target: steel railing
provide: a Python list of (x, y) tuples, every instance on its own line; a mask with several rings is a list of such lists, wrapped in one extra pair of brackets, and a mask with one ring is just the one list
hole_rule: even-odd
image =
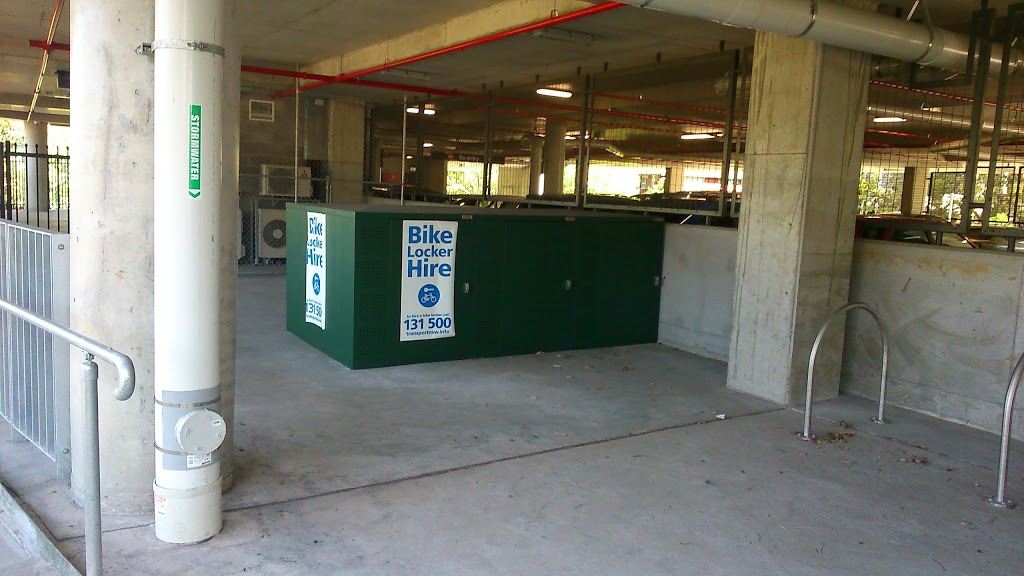
[(845, 316), (851, 310), (858, 309), (866, 311), (875, 321), (881, 337), (882, 353), (882, 369), (878, 414), (872, 421), (880, 424), (885, 423), (884, 412), (887, 388), (888, 362), (889, 353), (888, 336), (877, 312), (869, 305), (860, 302), (848, 304), (839, 309), (830, 316), (819, 331), (813, 343), (808, 364), (806, 393), (803, 430), (800, 436), (803, 440), (813, 440), (814, 436), (811, 432), (811, 427), (813, 392), (813, 377), (816, 357), (821, 343), (828, 329), (834, 321)]
[(1014, 503), (1006, 499), (1005, 495), (1008, 472), (1008, 462), (1012, 428), (1013, 412), (1016, 394), (1019, 388), (1024, 370), (1024, 356), (1022, 356), (1013, 370), (1009, 383), (1004, 404), (1003, 417), (1001, 431), (1001, 444), (996, 495), (989, 500), (998, 507), (1007, 508), (1014, 508)]
[(86, 576), (98, 576), (102, 574), (102, 544), (98, 412), (98, 367), (94, 360), (97, 356), (118, 368), (119, 383), (113, 394), (118, 401), (126, 401), (133, 395), (135, 386), (135, 371), (133, 362), (128, 356), (109, 347), (39, 316), (25, 309), (0, 299), (0, 310), (11, 314), (82, 350), (86, 354), (80, 366), (81, 382), (84, 389), (84, 428), (81, 432), (83, 446), (86, 455), (84, 459), (85, 511)]

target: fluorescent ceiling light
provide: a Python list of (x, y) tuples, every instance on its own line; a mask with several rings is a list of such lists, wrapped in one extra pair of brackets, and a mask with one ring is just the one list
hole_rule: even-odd
[[(406, 112), (412, 114), (417, 114), (421, 111), (418, 106), (411, 106), (407, 108)], [(436, 109), (432, 108), (423, 108), (424, 115), (431, 116), (436, 114)]]
[(689, 133), (681, 135), (681, 140), (701, 140), (714, 139), (717, 135), (710, 133)]
[(887, 116), (883, 117), (877, 117), (873, 119), (873, 123), (900, 123), (908, 121), (904, 118), (895, 116)]
[(557, 28), (545, 28), (534, 31), (534, 37), (558, 41), (578, 43), (589, 46), (594, 42), (595, 36), (589, 34)]
[(567, 99), (572, 97), (573, 93), (569, 91), (551, 88), (540, 88), (535, 91), (539, 95), (560, 98)]
[(429, 142), (425, 142), (423, 145), (424, 148), (431, 148), (435, 145), (434, 144)]

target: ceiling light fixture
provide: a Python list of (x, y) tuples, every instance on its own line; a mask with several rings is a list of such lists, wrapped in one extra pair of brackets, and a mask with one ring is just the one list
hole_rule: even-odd
[(679, 137), (683, 140), (701, 140), (714, 139), (717, 135), (710, 133), (688, 133), (684, 134)]
[(540, 88), (535, 91), (539, 95), (551, 97), (567, 99), (572, 97), (573, 93), (569, 91), (551, 88)]
[(568, 42), (581, 44), (589, 46), (594, 42), (595, 36), (590, 34), (557, 28), (545, 28), (534, 31), (534, 37), (539, 38), (564, 42)]
[[(420, 110), (418, 106), (411, 106), (406, 109), (406, 113), (415, 114), (419, 114)], [(427, 116), (431, 116), (436, 114), (436, 109), (432, 108), (424, 108), (423, 113)]]
[(904, 118), (895, 116), (885, 116), (881, 117), (877, 117), (873, 119), (873, 123), (900, 123), (908, 121)]
[(434, 144), (429, 142), (425, 142), (423, 145), (424, 148), (430, 148), (434, 147)]

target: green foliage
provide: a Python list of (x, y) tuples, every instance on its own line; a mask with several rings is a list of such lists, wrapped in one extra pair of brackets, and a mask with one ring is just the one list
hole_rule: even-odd
[(13, 144), (24, 145), (24, 126), (23, 122), (14, 120), (0, 118), (0, 142), (10, 142)]

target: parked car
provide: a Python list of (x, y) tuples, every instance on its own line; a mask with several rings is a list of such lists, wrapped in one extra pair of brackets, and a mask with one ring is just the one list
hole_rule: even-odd
[(959, 233), (957, 228), (951, 223), (937, 216), (921, 215), (882, 214), (878, 215), (858, 215), (856, 223), (855, 237), (867, 239), (968, 248), (980, 248), (979, 243), (969, 237)]

